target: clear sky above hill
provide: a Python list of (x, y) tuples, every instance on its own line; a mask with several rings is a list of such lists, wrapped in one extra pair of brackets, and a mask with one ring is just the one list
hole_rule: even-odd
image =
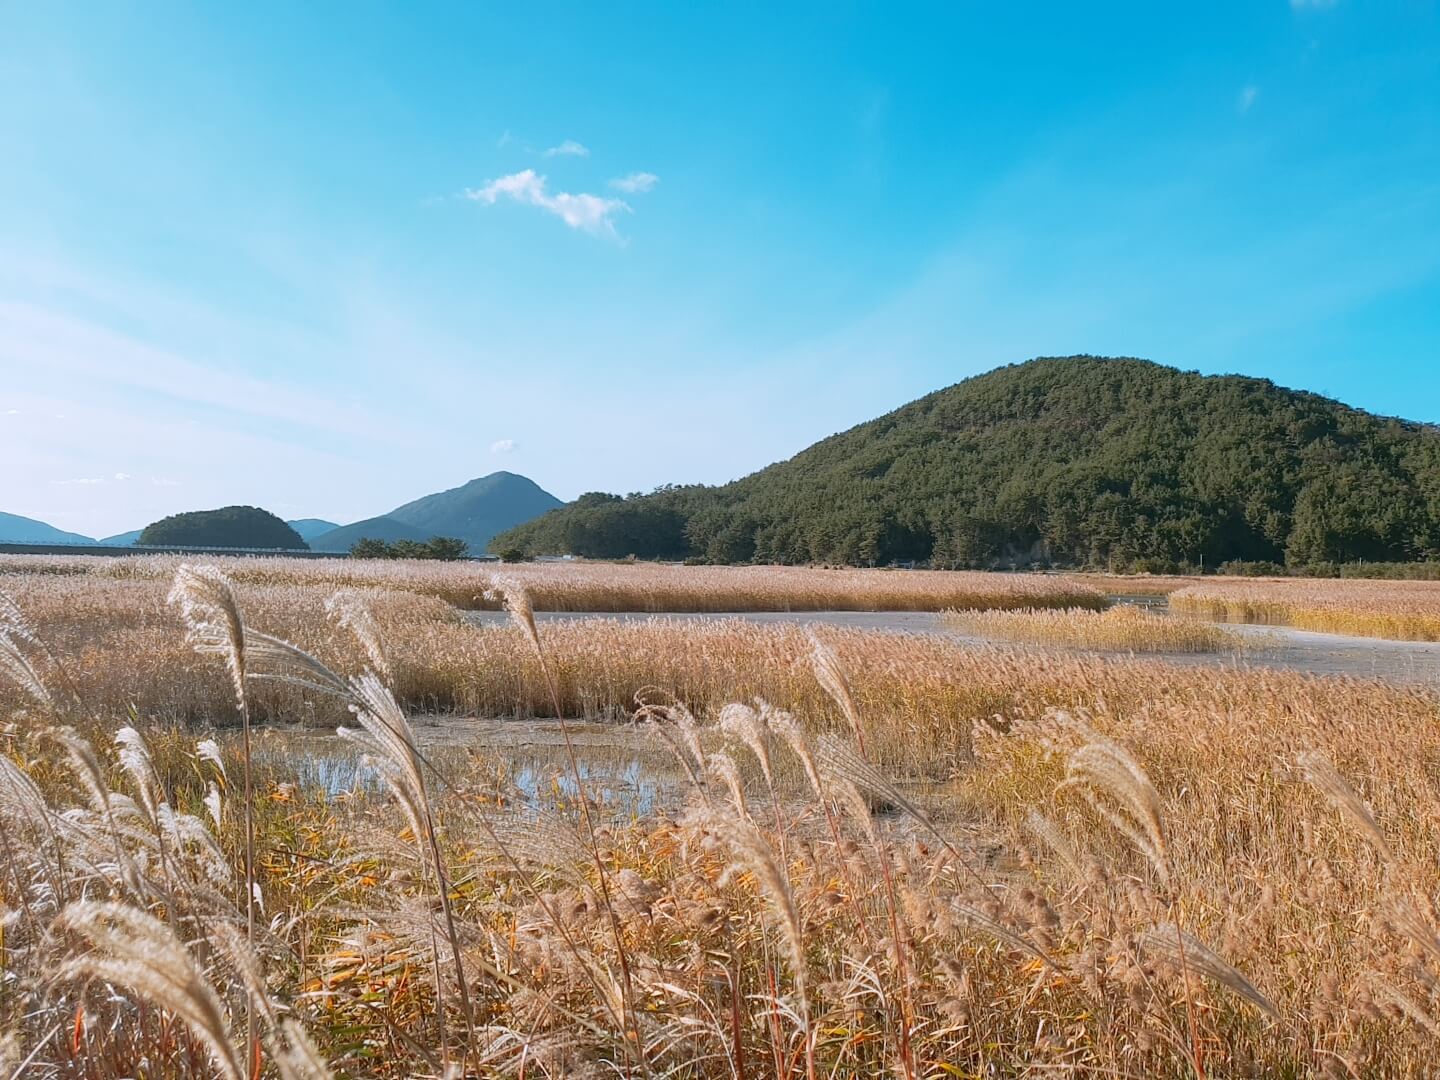
[(557, 495), (731, 479), (922, 394), (998, 365), (1045, 354), (1132, 354), (1191, 369), (1261, 375), (1381, 412), (1440, 422), (1440, 7), (1432, 0), (1251, 0), (1205, 4), (170, 4), (0, 0), (0, 453), (6, 463), (0, 508), (94, 535), (134, 528), (171, 511), (240, 502), (347, 522), (499, 468), (527, 474)]

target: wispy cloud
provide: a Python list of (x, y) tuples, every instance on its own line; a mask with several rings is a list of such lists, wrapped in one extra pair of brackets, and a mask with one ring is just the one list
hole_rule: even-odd
[(493, 442), (490, 447), (491, 453), (500, 454), (513, 452), (517, 447), (516, 440), (507, 438)]
[(91, 486), (105, 484), (105, 479), (96, 477), (83, 477), (79, 478), (66, 479), (53, 481), (53, 483), (63, 486)]
[(558, 145), (547, 149), (543, 153), (543, 157), (570, 156), (587, 157), (591, 154), (588, 148), (576, 141), (567, 139)]
[(132, 478), (130, 474), (123, 472), (116, 472), (114, 475), (114, 480), (118, 482), (124, 482), (129, 480)]
[(547, 189), (547, 179), (530, 168), (492, 181), (479, 189), (465, 189), (465, 198), (493, 205), (502, 197), (539, 208), (560, 218), (569, 226), (592, 234), (618, 238), (613, 219), (616, 213), (630, 211), (630, 207), (622, 200), (584, 193), (574, 194), (564, 192), (550, 193)]
[(653, 189), (659, 181), (659, 177), (653, 173), (645, 172), (636, 172), (621, 178), (612, 179), (609, 184), (612, 188), (629, 193), (645, 193)]
[(1242, 88), (1237, 101), (1237, 107), (1242, 114), (1247, 112), (1254, 106), (1259, 94), (1259, 87), (1253, 84), (1249, 84)]
[(13, 416), (16, 415), (20, 415), (21, 411), (18, 409), (12, 409), (5, 410), (5, 415)]
[(152, 477), (151, 482), (152, 486), (159, 487), (176, 487), (181, 486), (181, 481), (163, 477)]

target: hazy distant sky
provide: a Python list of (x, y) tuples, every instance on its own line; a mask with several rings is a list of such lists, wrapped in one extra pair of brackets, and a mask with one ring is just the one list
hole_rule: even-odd
[(241, 502), (347, 522), (500, 467), (527, 474), (559, 496), (735, 478), (924, 393), (1003, 363), (1072, 352), (1143, 356), (1190, 369), (1257, 374), (1386, 413), (1440, 421), (1440, 10), (1434, 0), (1246, 0), (1229, 3), (559, 3), (555, 4), (0, 2), (0, 508), (94, 535), (137, 527), (167, 512)]

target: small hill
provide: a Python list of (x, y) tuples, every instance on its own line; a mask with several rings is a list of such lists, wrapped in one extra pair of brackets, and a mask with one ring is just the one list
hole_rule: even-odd
[(1440, 428), (1376, 416), (1325, 398), (1242, 376), (1201, 376), (1141, 360), (1076, 357), (1036, 359), (969, 379), (813, 445), (790, 459), (721, 487), (679, 486), (628, 499), (596, 492), (496, 538), (490, 547), (595, 556), (694, 557), (715, 562), (834, 562), (858, 564), (927, 559), (937, 566), (998, 566), (1031, 563), (1155, 568), (1239, 560), (1305, 563), (1440, 559)]
[(248, 506), (231, 506), (214, 510), (189, 512), (170, 516), (145, 527), (137, 542), (144, 545), (302, 550), (307, 547), (305, 542), (290, 526), (273, 514), (260, 508)]
[(42, 521), (8, 513), (0, 513), (0, 543), (95, 543), (92, 538), (76, 533), (60, 530)]
[(379, 516), (330, 530), (309, 540), (311, 550), (346, 554), (360, 539), (374, 539), (392, 543), (398, 540), (410, 540), (421, 542), (428, 540), (433, 534), (412, 527), (387, 516)]
[(98, 543), (109, 546), (129, 546), (138, 542), (143, 530), (134, 530), (103, 538)]
[(459, 487), (426, 496), (396, 508), (385, 516), (421, 531), (424, 539), (433, 536), (455, 537), (466, 541), (473, 552), (481, 552), (496, 534), (521, 524), (562, 505), (560, 501), (527, 478), (510, 472), (500, 471), (470, 481)]
[(316, 518), (291, 519), (287, 523), (307, 542), (315, 538), (340, 527), (339, 523)]

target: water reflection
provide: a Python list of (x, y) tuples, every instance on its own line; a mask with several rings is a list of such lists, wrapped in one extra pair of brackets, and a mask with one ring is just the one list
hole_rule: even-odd
[[(462, 780), (467, 790), (479, 787), (498, 801), (532, 808), (572, 802), (578, 794), (558, 723), (551, 721), (516, 721), (426, 717), (416, 722), (417, 739), (422, 753), (444, 777)], [(577, 723), (570, 724), (581, 779), (586, 796), (612, 815), (641, 818), (681, 802), (683, 775), (666, 749), (642, 727)], [(361, 748), (331, 732), (297, 728), (264, 728), (255, 733), (253, 756), (259, 774), (329, 798), (380, 794), (384, 784), (378, 770), (363, 761)]]

